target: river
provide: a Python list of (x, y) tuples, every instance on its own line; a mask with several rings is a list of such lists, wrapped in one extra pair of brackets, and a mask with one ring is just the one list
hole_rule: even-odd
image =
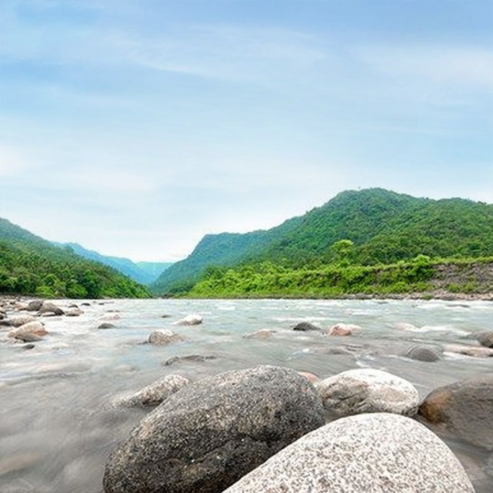
[[(423, 397), (438, 386), (493, 371), (493, 358), (475, 358), (446, 352), (440, 361), (433, 363), (415, 361), (402, 356), (414, 345), (470, 344), (471, 333), (492, 328), (493, 303), (486, 301), (452, 302), (448, 301), (304, 300), (107, 300), (90, 302), (88, 306), (77, 302), (84, 312), (80, 317), (52, 317), (43, 319), (50, 335), (29, 350), (22, 344), (15, 344), (7, 337), (8, 329), (0, 330), (0, 492), (8, 493), (100, 493), (106, 457), (120, 439), (124, 438), (146, 412), (140, 409), (108, 410), (110, 400), (129, 391), (135, 391), (167, 374), (178, 373), (194, 381), (219, 372), (261, 364), (273, 364), (313, 373), (322, 378), (353, 368), (373, 368), (384, 369), (413, 383)], [(485, 451), (449, 438), (448, 443), (463, 461), (476, 485), (477, 493), (488, 493), (493, 482), (493, 456)], [(318, 332), (293, 332), (292, 327), (300, 321), (308, 321), (325, 329), (340, 322), (361, 326), (351, 337), (329, 337)], [(165, 346), (142, 344), (155, 329), (171, 329), (184, 337), (184, 341)], [(192, 312), (204, 317), (201, 325), (188, 327), (171, 325)], [(216, 357), (202, 361), (179, 361), (166, 367), (163, 363), (173, 357), (193, 354)], [(244, 338), (259, 329), (276, 330), (269, 339)], [(102, 322), (114, 323), (115, 329), (97, 329)], [(65, 308), (70, 303), (60, 299), (57, 304)]]

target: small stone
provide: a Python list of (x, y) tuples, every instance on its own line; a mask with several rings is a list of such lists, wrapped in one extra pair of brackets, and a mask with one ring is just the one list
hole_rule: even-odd
[(301, 322), (296, 325), (293, 328), (294, 331), (321, 331), (323, 330), (319, 327), (315, 325), (308, 322)]

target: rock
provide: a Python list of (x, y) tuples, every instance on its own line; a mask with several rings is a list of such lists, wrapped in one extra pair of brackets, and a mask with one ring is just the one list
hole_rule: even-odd
[(40, 337), (49, 334), (44, 327), (43, 323), (38, 321), (33, 321), (35, 322), (30, 322), (10, 331), (8, 335), (10, 337), (28, 342), (32, 342), (38, 340), (34, 337), (36, 336)]
[(43, 304), (43, 301), (41, 300), (34, 300), (30, 302), (29, 302), (26, 308), (27, 311), (39, 311), (41, 308)]
[(179, 320), (174, 322), (173, 325), (184, 325), (189, 326), (201, 324), (203, 320), (202, 316), (197, 314), (191, 314)]
[(476, 339), (481, 345), (486, 347), (489, 348), (493, 348), (493, 331), (484, 331), (476, 334)]
[(199, 355), (193, 354), (195, 355), (177, 356), (173, 357), (165, 361), (162, 365), (165, 366), (169, 366), (180, 361), (205, 362), (204, 361), (217, 359), (217, 357), (212, 355)]
[(356, 325), (339, 323), (330, 328), (327, 332), (328, 335), (333, 336), (349, 336), (353, 334), (354, 330), (357, 330), (362, 328)]
[(400, 322), (396, 324), (395, 327), (400, 330), (411, 331), (420, 331), (420, 329), (416, 326), (410, 323), (404, 322)]
[(57, 316), (60, 315), (64, 315), (64, 311), (59, 307), (53, 303), (51, 302), (44, 301), (42, 304), (41, 308), (38, 310), (38, 314), (41, 315), (51, 313)]
[(259, 330), (249, 334), (245, 335), (244, 338), (249, 339), (266, 339), (271, 337), (277, 331), (270, 329), (261, 329)]
[(7, 319), (6, 321), (9, 325), (10, 326), (15, 327), (19, 327), (25, 324), (32, 322), (37, 321), (37, 318), (31, 315), (20, 315), (18, 316), (12, 317)]
[(303, 435), (324, 424), (325, 420), (323, 407), (312, 385), (293, 370), (270, 366), (260, 366), (254, 368), (223, 373), (191, 384), (174, 394), (141, 421), (128, 438), (110, 456), (106, 466), (103, 483), (105, 493), (163, 492), (170, 493), (186, 492), (219, 493), (283, 448)]
[(411, 416), (417, 412), (419, 401), (418, 391), (411, 383), (401, 378), (381, 370), (371, 369), (357, 369), (346, 371), (324, 380), (318, 384), (317, 389), (325, 408), (338, 417), (364, 413), (386, 412)]
[(115, 328), (115, 325), (111, 323), (107, 322), (102, 322), (98, 327), (98, 329), (108, 329)]
[(484, 358), (489, 357), (493, 357), (493, 349), (485, 347), (479, 346), (468, 346), (456, 344), (448, 344), (444, 346), (444, 351), (474, 357)]
[(111, 402), (110, 407), (157, 406), (171, 395), (190, 383), (188, 379), (179, 375), (167, 375), (133, 394), (116, 398)]
[(440, 353), (436, 350), (432, 348), (424, 346), (415, 346), (408, 351), (405, 356), (411, 359), (426, 362), (433, 362), (437, 361), (441, 359)]
[(77, 307), (70, 307), (65, 313), (66, 316), (72, 317), (76, 317), (82, 315), (84, 312), (80, 309)]
[(322, 329), (308, 322), (301, 322), (296, 325), (293, 328), (294, 331), (321, 331)]
[(457, 382), (434, 390), (424, 400), (419, 409), (419, 414), (427, 420), (431, 425), (437, 425), (438, 429), (444, 429), (477, 446), (483, 447), (489, 450), (493, 450), (493, 373)]
[(406, 417), (384, 413), (376, 413), (342, 418), (310, 433), (284, 449), (223, 493), (333, 493), (408, 493), (419, 492), (448, 493), (474, 493), (474, 489), (464, 469), (452, 452), (435, 434), (419, 423)]
[(305, 378), (311, 383), (314, 384), (320, 381), (320, 378), (318, 377), (314, 374), (309, 372), (299, 371), (298, 370), (298, 374), (299, 374)]
[(152, 332), (149, 336), (148, 342), (152, 344), (159, 345), (164, 345), (185, 340), (181, 336), (175, 333), (170, 330), (157, 330)]

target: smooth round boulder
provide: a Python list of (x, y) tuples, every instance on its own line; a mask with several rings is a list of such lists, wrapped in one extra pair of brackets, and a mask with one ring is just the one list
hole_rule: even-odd
[(38, 311), (38, 315), (52, 314), (56, 316), (62, 315), (66, 312), (59, 307), (53, 303), (52, 302), (44, 301), (42, 305)]
[(112, 408), (139, 407), (145, 407), (156, 406), (163, 402), (171, 395), (190, 383), (189, 379), (179, 375), (167, 375), (147, 386), (135, 393), (115, 398), (111, 401), (110, 406)]
[(437, 431), (444, 429), (477, 446), (483, 447), (489, 450), (493, 450), (493, 372), (489, 374), (461, 381), (435, 389), (424, 400), (419, 409), (419, 414), (429, 423), (437, 426)]
[(223, 493), (333, 493), (414, 493), (418, 492), (449, 493), (474, 493), (474, 489), (464, 469), (452, 452), (435, 434), (416, 421), (406, 417), (385, 413), (375, 413), (342, 418), (312, 432), (287, 447), (228, 489)]
[(175, 333), (170, 330), (156, 330), (149, 335), (148, 342), (155, 345), (166, 345), (171, 343), (178, 342), (184, 340), (181, 336)]
[(37, 321), (37, 318), (31, 315), (21, 315), (12, 317), (5, 319), (9, 326), (15, 327), (19, 327), (28, 323), (32, 322)]
[(426, 362), (433, 362), (437, 361), (441, 359), (440, 353), (433, 348), (428, 347), (424, 346), (415, 346), (408, 351), (405, 356), (410, 359)]
[(325, 408), (335, 416), (340, 417), (363, 413), (386, 412), (411, 416), (416, 414), (419, 404), (419, 395), (417, 389), (408, 381), (384, 371), (375, 369), (357, 369), (346, 371), (325, 379), (316, 386)]
[(283, 448), (307, 433), (325, 424), (324, 409), (312, 385), (294, 370), (272, 366), (260, 366), (249, 369), (225, 372), (189, 385), (171, 396), (141, 421), (128, 438), (109, 456), (103, 482), (105, 493), (188, 493), (192, 492), (219, 493)]

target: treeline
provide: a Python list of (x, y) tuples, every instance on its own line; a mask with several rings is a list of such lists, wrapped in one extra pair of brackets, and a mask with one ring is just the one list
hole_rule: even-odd
[(69, 248), (64, 249), (53, 246), (48, 242), (0, 218), (0, 294), (31, 295), (52, 298), (64, 297), (71, 298), (89, 298), (116, 297), (141, 298), (150, 296), (148, 290), (143, 286), (112, 269), (101, 264), (85, 260), (77, 255)]
[[(346, 260), (317, 268), (308, 267), (293, 269), (267, 262), (256, 265), (246, 265), (235, 269), (209, 267), (203, 277), (189, 292), (187, 296), (203, 298), (223, 298), (298, 297), (313, 297), (327, 298), (351, 295), (381, 295), (430, 292), (439, 289), (454, 293), (480, 293), (493, 291), (493, 257), (472, 259), (432, 259), (428, 256), (420, 255), (409, 261), (400, 261), (395, 264), (366, 266), (362, 265), (350, 265)], [(488, 271), (488, 276), (483, 275)]]

